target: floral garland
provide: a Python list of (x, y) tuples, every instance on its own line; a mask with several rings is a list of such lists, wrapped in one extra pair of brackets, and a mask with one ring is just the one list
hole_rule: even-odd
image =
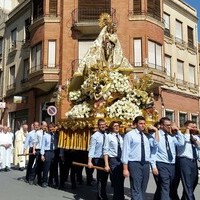
[(126, 97), (124, 97), (120, 100), (119, 100), (113, 104), (109, 107), (106, 108), (107, 114), (108, 117), (113, 118), (118, 118), (122, 120), (131, 120), (135, 118), (137, 116), (141, 115), (141, 110), (140, 112), (139, 106), (138, 106), (134, 103), (130, 102)]
[(87, 102), (83, 102), (82, 104), (75, 105), (70, 111), (65, 114), (67, 117), (72, 118), (89, 118), (90, 116), (91, 107), (90, 106)]
[(78, 100), (81, 96), (81, 91), (79, 90), (75, 91), (73, 91), (69, 92), (69, 99), (70, 101), (74, 101)]

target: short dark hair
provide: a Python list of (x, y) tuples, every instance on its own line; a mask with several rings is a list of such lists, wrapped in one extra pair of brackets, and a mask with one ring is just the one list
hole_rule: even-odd
[(160, 125), (164, 125), (164, 122), (167, 121), (171, 121), (170, 118), (166, 117), (162, 117), (159, 122)]
[(187, 120), (184, 124), (184, 126), (188, 126), (190, 123), (194, 124), (195, 122), (191, 120)]
[(145, 118), (142, 116), (139, 116), (135, 117), (135, 118), (133, 122), (135, 124), (137, 124), (140, 120), (144, 120), (145, 122)]
[(105, 120), (101, 118), (101, 119), (98, 120), (98, 125), (103, 122), (105, 122)]

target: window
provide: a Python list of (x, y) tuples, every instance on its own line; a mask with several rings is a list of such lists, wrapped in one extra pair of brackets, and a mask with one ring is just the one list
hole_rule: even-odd
[(187, 113), (181, 112), (179, 112), (179, 127), (183, 127), (185, 122), (187, 121)]
[(171, 57), (167, 55), (165, 55), (165, 68), (167, 76), (171, 76)]
[(140, 39), (134, 39), (134, 65), (135, 67), (142, 66), (142, 40)]
[(181, 22), (177, 20), (176, 21), (176, 34), (175, 38), (176, 36), (176, 41), (180, 43), (183, 43), (183, 39), (182, 28), (182, 22)]
[(57, 14), (57, 0), (49, 0), (49, 11), (50, 15), (56, 16)]
[(107, 13), (111, 15), (112, 15), (111, 2), (111, 0), (76, 0), (76, 1), (78, 5), (78, 10), (77, 16), (79, 21), (95, 20), (99, 19), (99, 17), (101, 14), (106, 12)]
[(48, 44), (48, 67), (55, 67), (56, 65), (56, 41), (49, 41)]
[(2, 88), (3, 84), (3, 73), (4, 72), (0, 71), (0, 86), (1, 84), (0, 91), (0, 97), (4, 96), (3, 95), (3, 86)]
[(92, 44), (93, 44), (93, 41), (79, 41), (78, 46), (79, 44), (79, 55), (78, 56), (79, 60), (83, 59), (83, 58)]
[(42, 16), (43, 16), (43, 0), (36, 0), (32, 1), (33, 3), (33, 19), (36, 19)]
[(41, 65), (42, 63), (41, 59), (42, 55), (41, 56), (42, 52), (41, 50), (42, 46), (40, 42), (39, 44), (35, 45), (31, 50), (31, 71), (37, 71), (41, 69)]
[(194, 48), (194, 43), (193, 32), (193, 28), (192, 28), (188, 26), (187, 28), (188, 38), (188, 47), (193, 48)]
[(10, 66), (9, 80), (9, 85), (14, 86), (15, 82), (15, 65), (11, 67)]
[(162, 67), (162, 46), (154, 42), (150, 41), (148, 41), (148, 54), (149, 58), (148, 56), (149, 67), (155, 68), (158, 69), (160, 69), (161, 71)]
[(10, 49), (15, 49), (16, 48), (17, 34), (17, 30), (15, 27), (15, 29), (11, 31), (10, 45)]
[(24, 60), (23, 73), (23, 77), (22, 82), (26, 82), (28, 80), (29, 68), (29, 58)]
[(195, 122), (197, 126), (198, 129), (199, 126), (198, 119), (198, 115), (196, 114), (192, 114), (191, 116), (191, 120)]
[(182, 61), (178, 60), (177, 61), (177, 79), (182, 80), (184, 80), (184, 67), (183, 69), (184, 63)]
[(189, 82), (193, 84), (195, 84), (195, 66), (190, 64), (189, 65)]
[(164, 34), (169, 37), (170, 37), (170, 15), (166, 13), (165, 12), (163, 16), (164, 20), (164, 27), (165, 25)]
[(141, 7), (141, 0), (134, 0), (133, 3), (133, 14), (137, 14), (135, 15), (140, 14), (141, 14), (141, 10), (142, 12)]
[(1, 60), (3, 49), (3, 38), (0, 38), (0, 58)]
[(24, 36), (25, 41), (29, 41), (30, 39), (30, 34), (29, 27), (31, 24), (31, 18), (30, 17), (26, 19), (25, 22), (25, 38)]
[(173, 123), (174, 121), (174, 111), (172, 110), (167, 110), (166, 108), (165, 113), (165, 117), (168, 117)]
[(147, 0), (147, 11), (148, 15), (153, 17), (159, 20), (161, 20), (161, 19), (160, 15), (161, 16), (160, 1), (156, 0)]

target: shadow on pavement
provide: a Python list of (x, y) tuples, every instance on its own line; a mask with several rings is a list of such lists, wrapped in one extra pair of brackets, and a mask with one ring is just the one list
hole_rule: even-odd
[[(62, 198), (68, 200), (96, 200), (97, 191), (96, 188), (96, 184), (89, 186), (83, 183), (82, 185), (77, 185), (77, 188), (75, 189), (71, 189), (71, 185), (70, 182), (66, 182), (66, 186), (64, 190), (61, 190), (65, 192), (66, 192), (66, 195), (62, 195)], [(110, 200), (112, 199), (113, 189), (111, 186), (110, 181), (107, 186), (107, 190), (108, 200)], [(126, 187), (124, 187), (125, 196), (125, 200), (129, 200), (131, 199), (130, 188)], [(146, 195), (145, 200), (152, 200), (154, 194), (148, 193), (146, 193)], [(16, 178), (18, 181), (22, 181), (25, 182), (25, 176), (24, 176)], [(67, 194), (68, 192), (70, 195), (68, 196)], [(39, 185), (38, 187), (40, 187)]]

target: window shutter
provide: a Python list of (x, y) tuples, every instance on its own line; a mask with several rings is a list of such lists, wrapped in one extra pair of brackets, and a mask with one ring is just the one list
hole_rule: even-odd
[(57, 0), (50, 0), (49, 3), (49, 11), (50, 15), (56, 15), (57, 13)]
[(194, 42), (193, 37), (193, 28), (192, 28), (188, 26), (188, 30), (187, 28), (188, 34), (188, 45), (189, 47), (193, 47)]
[(141, 14), (141, 0), (134, 0), (133, 4), (133, 8), (134, 14)]

